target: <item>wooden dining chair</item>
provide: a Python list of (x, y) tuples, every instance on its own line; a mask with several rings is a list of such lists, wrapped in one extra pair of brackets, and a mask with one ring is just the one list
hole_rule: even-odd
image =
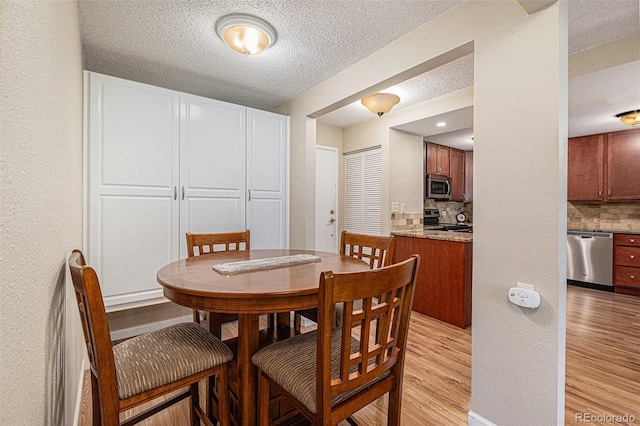
[[(220, 233), (198, 234), (186, 233), (188, 257), (193, 257), (199, 255), (236, 250), (250, 250), (250, 230), (240, 232)], [(222, 324), (232, 322), (238, 320), (237, 314), (230, 314), (210, 312), (205, 312), (194, 309), (193, 314), (194, 321), (201, 324), (206, 321), (205, 327), (212, 333), (219, 338), (221, 338), (221, 330)]]
[[(277, 342), (260, 350), (252, 357), (252, 361), (258, 368), (258, 413), (261, 425), (268, 425), (270, 385), (288, 398), (313, 425), (335, 425), (385, 394), (389, 393), (387, 421), (389, 425), (400, 425), (404, 359), (415, 284), (420, 258), (414, 255), (405, 261), (379, 269), (352, 273), (325, 272), (320, 275), (319, 292), (319, 318), (317, 330)], [(344, 305), (344, 318), (340, 327), (335, 328), (335, 305)], [(353, 311), (353, 302), (359, 299), (364, 300), (362, 309)]]
[[(355, 257), (364, 261), (369, 265), (370, 269), (378, 268), (389, 265), (392, 263), (395, 240), (393, 236), (386, 237), (354, 233), (342, 231), (340, 242), (340, 254)], [(294, 328), (297, 334), (301, 332), (301, 322), (302, 316), (317, 323), (318, 312), (315, 308), (304, 310), (295, 312), (294, 319)], [(340, 323), (342, 316), (341, 308), (337, 307), (336, 314), (336, 320), (338, 325)], [(359, 302), (356, 302), (355, 307), (360, 308)]]
[[(201, 420), (206, 425), (214, 426), (207, 414), (211, 409), (204, 410), (200, 407), (198, 382), (217, 375), (219, 386), (228, 390), (228, 363), (234, 356), (227, 346), (199, 325), (193, 322), (177, 324), (160, 330), (137, 336), (112, 346), (108, 323), (99, 282), (95, 271), (87, 265), (81, 252), (75, 249), (68, 261), (81, 319), (90, 365), (93, 425), (112, 426), (116, 425), (127, 426), (135, 424), (186, 398), (191, 397), (190, 425), (199, 425)], [(119, 418), (120, 413), (186, 387), (187, 389), (120, 423)], [(221, 425), (229, 425), (229, 409), (228, 392), (222, 392), (217, 404), (218, 408), (217, 416)]]

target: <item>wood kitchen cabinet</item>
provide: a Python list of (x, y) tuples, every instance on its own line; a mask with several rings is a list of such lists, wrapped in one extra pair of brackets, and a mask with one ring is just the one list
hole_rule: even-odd
[(567, 187), (568, 193), (566, 198), (570, 201), (602, 201), (604, 192), (604, 171), (605, 135), (601, 134), (568, 139), (568, 174)]
[(608, 174), (607, 172), (608, 184), (607, 198), (609, 201), (620, 200), (640, 200), (640, 130), (627, 131), (611, 133), (607, 134), (607, 156)]
[(450, 148), (442, 145), (426, 142), (426, 174), (437, 174), (449, 176), (450, 174)]
[(463, 202), (473, 202), (473, 151), (464, 151), (464, 185)]
[(451, 201), (464, 201), (464, 171), (465, 173), (464, 164), (465, 155), (463, 151), (451, 148), (449, 153), (450, 169), (450, 176), (452, 180)]
[(393, 257), (394, 263), (404, 260), (417, 252), (421, 257), (421, 263), (418, 273), (412, 310), (465, 329), (471, 325), (471, 318), (472, 242), (445, 241), (426, 238), (395, 236), (396, 241)]
[(614, 234), (614, 289), (616, 293), (620, 293), (640, 296), (640, 234)]
[(640, 200), (640, 134), (640, 130), (623, 131), (572, 138), (568, 140), (568, 164), (567, 197), (568, 201), (619, 201)]

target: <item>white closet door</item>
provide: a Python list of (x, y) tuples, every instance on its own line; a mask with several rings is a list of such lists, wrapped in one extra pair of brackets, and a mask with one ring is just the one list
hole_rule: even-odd
[(247, 108), (247, 179), (250, 196), (247, 205), (247, 226), (251, 231), (251, 248), (259, 249), (266, 248), (287, 248), (287, 185), (286, 181), (287, 159), (286, 153), (287, 129), (286, 117), (281, 115)]
[(345, 154), (345, 231), (374, 235), (381, 235), (381, 219), (382, 159), (380, 148), (347, 154)]
[(181, 257), (186, 257), (186, 232), (199, 233), (207, 233), (241, 231), (246, 229), (245, 217), (246, 177), (246, 107), (235, 105), (187, 94), (180, 94), (181, 120), (180, 135), (180, 249)]
[(156, 280), (156, 270), (178, 258), (177, 239), (178, 209), (174, 194), (178, 180), (179, 105), (177, 92), (93, 73), (84, 73), (88, 83), (87, 104), (88, 214), (87, 261), (98, 273), (107, 310), (114, 306), (135, 306), (138, 302), (162, 298), (162, 290)]

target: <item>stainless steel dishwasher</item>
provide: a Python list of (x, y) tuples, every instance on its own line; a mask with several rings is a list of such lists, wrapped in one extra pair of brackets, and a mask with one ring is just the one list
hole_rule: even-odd
[(568, 231), (567, 240), (567, 279), (584, 283), (608, 286), (613, 286), (613, 272), (612, 268), (613, 260), (613, 233)]

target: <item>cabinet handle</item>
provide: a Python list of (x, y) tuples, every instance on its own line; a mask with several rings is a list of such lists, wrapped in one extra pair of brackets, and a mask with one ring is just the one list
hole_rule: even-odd
[(598, 197), (601, 198), (602, 196), (602, 191), (598, 191)]
[(632, 243), (635, 243), (635, 239), (630, 239), (631, 244)]
[(184, 200), (185, 198), (185, 191), (184, 186), (182, 186), (181, 191), (181, 199)]
[(634, 255), (630, 255), (630, 259), (635, 259), (635, 256)]
[(248, 201), (251, 201), (251, 191), (252, 190), (248, 189)]
[(177, 200), (177, 188), (178, 187), (174, 186), (174, 191), (172, 192), (174, 192), (173, 196), (174, 200)]
[(608, 192), (608, 196), (611, 196), (611, 191), (609, 188)]
[(634, 275), (630, 275), (630, 279), (633, 279), (631, 280), (635, 279), (635, 276)]

